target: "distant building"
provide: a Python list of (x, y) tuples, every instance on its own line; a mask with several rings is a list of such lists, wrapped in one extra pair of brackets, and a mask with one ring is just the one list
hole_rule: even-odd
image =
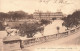
[(56, 13), (48, 12), (43, 12), (37, 11), (33, 13), (33, 18), (36, 19), (47, 19), (47, 20), (55, 18), (60, 18), (58, 19), (65, 17), (63, 13), (61, 12), (54, 12)]

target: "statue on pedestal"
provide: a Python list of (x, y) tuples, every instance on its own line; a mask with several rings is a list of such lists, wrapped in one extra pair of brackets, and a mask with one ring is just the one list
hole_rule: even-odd
[(13, 36), (18, 34), (19, 30), (15, 29), (11, 29), (10, 27), (6, 27), (5, 29), (7, 33), (7, 36)]

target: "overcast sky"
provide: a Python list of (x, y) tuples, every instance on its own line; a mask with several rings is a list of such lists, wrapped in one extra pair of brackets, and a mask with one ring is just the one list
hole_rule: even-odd
[[(69, 14), (78, 9), (80, 9), (80, 0), (67, 0), (67, 3), (70, 3), (70, 4), (58, 4), (58, 3), (54, 3), (54, 0), (50, 0), (48, 3), (44, 3), (44, 2), (39, 2), (39, 0), (0, 0), (1, 3), (0, 3), (0, 12), (8, 12), (8, 11), (18, 11), (18, 10), (22, 10), (29, 13), (33, 13), (35, 10), (41, 10), (41, 11), (51, 11), (51, 12), (55, 12), (58, 11), (60, 8), (62, 12), (66, 13), (66, 14)], [(66, 1), (66, 0), (65, 1)]]

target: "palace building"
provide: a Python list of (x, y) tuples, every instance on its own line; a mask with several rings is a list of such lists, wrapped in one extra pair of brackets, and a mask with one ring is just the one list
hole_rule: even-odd
[(58, 18), (60, 19), (65, 17), (65, 15), (61, 12), (54, 12), (56, 13), (50, 12), (45, 12), (37, 11), (33, 13), (33, 18), (36, 19), (45, 19), (49, 20), (55, 18), (59, 19)]

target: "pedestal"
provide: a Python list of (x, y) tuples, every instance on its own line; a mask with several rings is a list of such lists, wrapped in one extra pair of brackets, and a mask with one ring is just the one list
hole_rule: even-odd
[(3, 47), (4, 51), (21, 51), (21, 43), (20, 36), (7, 36), (9, 37), (5, 37), (3, 40)]

